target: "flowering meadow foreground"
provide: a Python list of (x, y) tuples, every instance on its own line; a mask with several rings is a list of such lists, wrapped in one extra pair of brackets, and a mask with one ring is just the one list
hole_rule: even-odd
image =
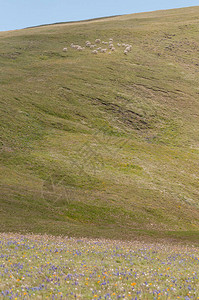
[(102, 240), (77, 239), (35, 235), (0, 234), (0, 299), (138, 299), (199, 299), (199, 249), (180, 245), (147, 244), (139, 242), (126, 242)]

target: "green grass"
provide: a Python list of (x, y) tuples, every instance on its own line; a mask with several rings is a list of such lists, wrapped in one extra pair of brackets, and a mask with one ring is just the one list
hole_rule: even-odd
[[(1, 174), (0, 231), (12, 231), (126, 239), (138, 237), (178, 239), (196, 243), (199, 239), (199, 164), (198, 124), (199, 106), (199, 79), (198, 75), (199, 55), (198, 19), (199, 7), (193, 7), (182, 9), (129, 15), (78, 23), (60, 24), (0, 33), (0, 77), (1, 91), (0, 95), (1, 115)], [(92, 55), (88, 49), (79, 53), (69, 47), (72, 42), (83, 46), (86, 40), (94, 41), (98, 37), (107, 41), (111, 36), (115, 43), (120, 42), (131, 43), (133, 47), (130, 55), (124, 56), (120, 48), (110, 55), (106, 54)], [(65, 54), (62, 49), (66, 46), (70, 48)]]

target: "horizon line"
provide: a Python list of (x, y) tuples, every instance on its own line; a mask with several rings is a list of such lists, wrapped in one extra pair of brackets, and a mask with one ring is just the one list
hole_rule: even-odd
[(132, 15), (139, 14), (155, 12), (163, 11), (167, 11), (179, 9), (191, 8), (195, 7), (199, 7), (199, 5), (195, 5), (191, 6), (179, 7), (174, 8), (164, 9), (151, 10), (147, 11), (142, 11), (133, 13), (117, 14), (119, 15), (103, 16), (97, 17), (85, 19), (75, 20), (68, 21), (64, 21), (49, 23), (42, 24), (38, 25), (34, 25), (17, 29), (4, 30), (0, 30), (0, 34), (2, 32), (19, 31), (18, 30), (30, 29), (35, 28), (48, 26), (59, 25), (74, 23), (89, 22), (105, 19), (114, 18), (122, 16)]

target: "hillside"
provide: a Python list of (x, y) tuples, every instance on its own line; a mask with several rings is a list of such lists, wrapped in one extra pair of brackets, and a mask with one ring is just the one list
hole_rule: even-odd
[[(125, 239), (131, 239), (135, 237), (158, 238), (170, 238), (197, 241), (199, 237), (199, 48), (199, 7), (189, 8), (121, 16), (90, 21), (52, 25), (0, 33), (0, 69), (1, 133), (1, 176), (0, 230), (4, 232), (27, 232)], [(86, 40), (93, 42), (98, 38), (107, 42), (112, 37), (116, 50), (110, 54), (106, 53), (92, 54), (88, 47), (83, 51), (76, 51), (69, 46), (72, 43), (84, 46)], [(132, 45), (132, 50), (126, 56), (116, 43), (127, 43)], [(63, 47), (68, 47), (68, 52), (63, 52)]]

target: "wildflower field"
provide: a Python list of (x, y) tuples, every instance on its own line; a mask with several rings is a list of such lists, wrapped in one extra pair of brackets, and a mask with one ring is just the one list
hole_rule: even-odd
[(199, 299), (199, 250), (192, 246), (188, 246), (165, 244), (148, 244), (136, 241), (134, 242), (125, 242), (105, 240), (98, 240), (80, 239), (35, 235), (4, 234), (0, 234), (0, 299), (138, 299)]

